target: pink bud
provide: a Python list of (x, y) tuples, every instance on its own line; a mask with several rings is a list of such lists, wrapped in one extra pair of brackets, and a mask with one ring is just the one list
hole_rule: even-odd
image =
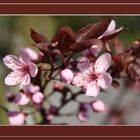
[(97, 100), (93, 102), (92, 105), (93, 110), (97, 112), (104, 112), (105, 111), (105, 107), (104, 103), (100, 100)]
[(26, 50), (30, 55), (32, 61), (34, 61), (38, 60), (39, 56), (36, 51), (35, 51), (32, 49), (28, 47), (27, 49), (26, 47)]
[(54, 115), (52, 114), (47, 114), (46, 116), (47, 120), (49, 120), (50, 121), (54, 119)]
[(6, 92), (6, 97), (7, 101), (12, 102), (15, 100), (15, 96), (12, 92), (8, 92), (7, 94)]
[(32, 99), (35, 104), (40, 104), (44, 99), (44, 95), (40, 92), (35, 92), (37, 93), (33, 94)]
[(25, 105), (29, 103), (30, 99), (30, 98), (27, 94), (19, 93), (21, 94), (17, 94), (15, 100), (15, 102), (19, 105)]
[(78, 119), (83, 122), (85, 122), (89, 120), (89, 117), (87, 112), (85, 111), (80, 111), (78, 114)]
[(25, 117), (23, 113), (17, 112), (10, 112), (8, 115), (9, 119), (8, 117), (9, 120), (9, 124), (12, 125), (23, 125), (25, 121)]
[(40, 89), (40, 87), (36, 85), (30, 84), (30, 85), (26, 87), (25, 91), (31, 94), (33, 94), (39, 91)]
[(71, 83), (72, 80), (74, 75), (73, 76), (73, 72), (69, 69), (66, 69), (62, 70), (60, 74), (61, 78), (62, 81), (66, 83)]

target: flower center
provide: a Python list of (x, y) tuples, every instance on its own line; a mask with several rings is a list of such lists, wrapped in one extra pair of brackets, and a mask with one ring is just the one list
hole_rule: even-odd
[(91, 77), (93, 80), (97, 80), (98, 78), (98, 74), (94, 73), (92, 73)]
[(23, 67), (22, 70), (24, 73), (29, 73), (29, 68), (26, 66), (27, 67)]

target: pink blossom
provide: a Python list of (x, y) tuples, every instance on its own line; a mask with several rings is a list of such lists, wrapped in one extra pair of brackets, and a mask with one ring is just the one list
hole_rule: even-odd
[(29, 103), (30, 99), (29, 95), (27, 94), (20, 93), (16, 95), (15, 102), (19, 105), (25, 105)]
[(9, 124), (14, 125), (23, 125), (25, 121), (25, 115), (23, 113), (17, 112), (10, 112), (8, 115)]
[(93, 102), (92, 105), (93, 110), (97, 112), (104, 112), (105, 111), (105, 107), (104, 103), (100, 100), (97, 100)]
[(83, 87), (83, 90), (86, 91), (86, 95), (91, 96), (97, 96), (100, 90), (100, 86), (103, 90), (104, 89), (108, 88), (111, 84), (112, 82), (112, 78), (110, 74), (106, 72), (111, 64), (111, 55), (108, 53), (104, 53), (106, 54), (103, 54), (96, 60), (95, 64), (92, 63), (85, 57), (82, 58), (77, 65), (77, 67), (79, 70), (80, 71), (76, 73), (73, 78), (72, 83), (74, 85)]
[(71, 83), (71, 82), (73, 78), (73, 72), (69, 69), (65, 69), (63, 70), (62, 70), (60, 74), (61, 78), (62, 81), (66, 83)]
[(33, 94), (32, 99), (35, 104), (39, 104), (42, 103), (43, 99), (44, 101), (44, 95), (40, 92), (35, 92), (37, 93)]
[(5, 84), (8, 85), (15, 85), (20, 84), (20, 89), (24, 87), (24, 86), (29, 84), (30, 82), (30, 76), (33, 77), (35, 77), (37, 75), (38, 69), (36, 65), (35, 64), (31, 62), (31, 58), (30, 56), (26, 50), (26, 48), (22, 48), (20, 51), (20, 53), (19, 58), (13, 55), (8, 55), (5, 57), (3, 59), (4, 64), (9, 68), (13, 70), (14, 71), (9, 74), (8, 75), (5, 79)]

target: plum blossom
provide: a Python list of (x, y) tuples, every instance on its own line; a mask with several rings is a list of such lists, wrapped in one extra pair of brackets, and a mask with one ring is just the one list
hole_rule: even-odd
[(18, 112), (10, 112), (8, 115), (9, 124), (12, 125), (23, 125), (25, 121), (25, 117), (24, 113)]
[(40, 92), (40, 87), (32, 84), (30, 84), (23, 89), (24, 91), (24, 93), (21, 93), (17, 94), (15, 99), (15, 103), (21, 106), (27, 105), (30, 101), (32, 98), (33, 103), (38, 104), (42, 103), (43, 99), (44, 101), (44, 97), (43, 93)]
[(36, 65), (31, 61), (31, 57), (29, 53), (27, 52), (26, 48), (21, 48), (19, 58), (13, 55), (8, 55), (3, 58), (3, 61), (6, 66), (12, 70), (14, 71), (7, 75), (7, 77), (5, 79), (5, 84), (8, 85), (16, 85), (20, 84), (20, 88), (21, 90), (24, 86), (29, 84), (31, 79), (29, 78), (31, 77), (35, 77), (37, 75), (38, 71), (38, 69)]
[(91, 96), (97, 96), (100, 90), (100, 86), (103, 90), (104, 89), (108, 88), (111, 84), (112, 82), (112, 78), (110, 74), (106, 72), (111, 64), (111, 55), (108, 53), (104, 53), (96, 60), (95, 64), (92, 63), (85, 57), (82, 58), (77, 65), (77, 68), (80, 70), (74, 76), (72, 82), (73, 85), (83, 87), (83, 89), (86, 93), (86, 95)]

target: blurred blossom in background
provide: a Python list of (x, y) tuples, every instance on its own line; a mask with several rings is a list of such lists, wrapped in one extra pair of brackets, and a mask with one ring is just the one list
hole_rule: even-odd
[[(98, 22), (103, 17), (97, 16), (0, 16), (0, 96), (0, 104), (4, 105), (12, 110), (12, 109), (16, 110), (17, 106), (9, 104), (6, 100), (6, 96), (11, 100), (13, 96), (12, 93), (5, 94), (11, 90), (17, 92), (17, 87), (11, 87), (4, 85), (4, 77), (7, 75), (8, 71), (4, 65), (2, 61), (3, 57), (8, 54), (18, 54), (20, 47), (31, 47), (32, 42), (30, 35), (30, 29), (32, 28), (41, 33), (45, 35), (50, 39), (56, 32), (60, 28), (64, 26), (70, 26), (74, 31), (78, 31), (81, 27), (91, 23)], [(102, 103), (98, 102), (93, 105), (95, 110), (101, 111), (99, 114), (90, 110), (88, 112), (80, 112), (79, 117), (82, 121), (87, 120), (89, 115), (90, 117), (89, 121), (82, 123), (73, 117), (69, 117), (55, 120), (56, 122), (60, 122), (60, 124), (67, 123), (74, 125), (78, 125), (82, 124), (87, 125), (115, 124), (121, 124), (122, 121), (129, 125), (140, 125), (140, 85), (136, 85), (135, 90), (132, 88), (126, 91), (122, 89), (124, 85), (120, 85), (122, 86), (118, 89), (112, 88), (108, 89), (109, 95), (99, 94), (99, 98), (105, 102), (108, 111), (108, 107), (113, 108), (112, 112), (114, 116), (106, 121), (105, 119), (108, 112), (107, 111), (103, 113), (104, 107)], [(122, 42), (126, 45), (130, 44), (140, 37), (140, 16), (117, 16), (114, 18), (116, 22), (118, 27), (123, 26), (129, 30), (122, 33), (119, 37)], [(4, 111), (0, 109), (0, 125), (8, 124), (8, 120), (7, 116)], [(83, 96), (80, 100), (81, 102), (85, 100), (90, 101), (90, 97)], [(29, 124), (34, 124), (33, 119), (29, 117)], [(56, 104), (55, 99), (58, 99), (57, 95), (54, 95), (53, 99)], [(119, 94), (123, 94), (124, 97), (118, 98)], [(54, 117), (50, 114), (49, 114), (48, 118), (50, 119)], [(68, 110), (64, 108), (63, 112), (65, 113)], [(71, 111), (74, 104), (71, 107)]]

